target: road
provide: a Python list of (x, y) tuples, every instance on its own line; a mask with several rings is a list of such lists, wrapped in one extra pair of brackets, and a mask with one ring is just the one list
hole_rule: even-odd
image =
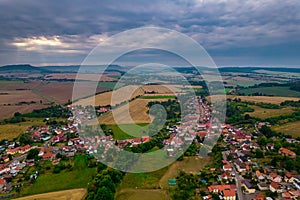
[[(239, 200), (245, 199), (244, 198), (244, 196), (242, 190), (241, 182), (241, 178), (238, 172), (236, 170), (234, 165), (233, 168), (233, 172), (235, 173), (236, 187), (237, 196)], [(227, 160), (227, 156), (229, 153), (229, 151), (223, 151), (222, 154), (223, 159), (226, 160)]]

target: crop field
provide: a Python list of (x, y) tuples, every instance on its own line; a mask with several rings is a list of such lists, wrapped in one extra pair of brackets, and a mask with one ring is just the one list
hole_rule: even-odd
[(143, 87), (142, 85), (142, 89), (146, 92), (144, 93), (152, 93), (150, 92), (161, 94), (172, 94), (181, 93), (185, 91), (181, 89), (181, 86), (175, 85), (144, 85)]
[(162, 102), (164, 101), (168, 101), (168, 99), (167, 98), (159, 99), (143, 99), (139, 98), (132, 101), (128, 104), (123, 105), (106, 114), (105, 114), (98, 119), (99, 123), (104, 124), (122, 124), (143, 123), (151, 123), (153, 119), (147, 112), (149, 110), (147, 106), (149, 102), (158, 101)]
[(82, 200), (86, 194), (87, 193), (87, 189), (85, 188), (79, 188), (77, 189), (65, 190), (61, 191), (46, 193), (35, 195), (28, 196), (19, 198), (16, 199), (18, 200), (54, 200), (52, 199), (59, 200)]
[(294, 108), (290, 107), (286, 107), (279, 109), (269, 109), (263, 108), (256, 106), (249, 106), (255, 109), (255, 111), (253, 112), (246, 113), (253, 117), (257, 117), (262, 119), (266, 119), (266, 118), (278, 116), (282, 115), (289, 114), (293, 113), (295, 111)]
[(272, 126), (272, 129), (277, 132), (281, 132), (285, 134), (292, 135), (294, 138), (299, 137), (300, 137), (300, 121), (295, 121), (297, 122), (286, 123), (288, 124), (278, 125)]
[(295, 97), (300, 97), (300, 92), (298, 91), (290, 90), (289, 87), (261, 87), (257, 88), (252, 88), (242, 89), (238, 91), (241, 93), (245, 93), (243, 94), (248, 95), (254, 93), (261, 93), (266, 95), (275, 96)]
[(22, 122), (14, 124), (10, 124), (0, 125), (0, 140), (5, 139), (11, 140), (17, 137), (22, 133), (27, 130), (30, 126), (40, 126), (45, 124), (42, 118), (28, 118), (26, 122)]
[[(74, 83), (72, 82), (64, 82), (53, 81), (49, 82), (45, 82), (42, 84), (37, 88), (36, 88), (34, 92), (38, 93), (40, 95), (50, 100), (48, 101), (53, 101), (62, 104), (64, 104), (68, 102), (68, 100), (72, 100), (72, 98)], [(79, 90), (77, 94), (80, 94), (76, 97), (82, 98), (87, 96), (94, 92), (96, 82), (92, 82), (82, 81), (77, 83), (78, 89)], [(95, 92), (103, 92), (108, 90), (105, 88), (97, 87)]]
[(227, 95), (227, 98), (232, 98), (230, 99), (239, 98), (243, 101), (247, 101), (260, 102), (266, 103), (279, 104), (287, 100), (297, 101), (300, 100), (300, 98), (291, 97), (277, 96), (241, 96)]
[(0, 93), (0, 105), (9, 105), (7, 104), (13, 105), (17, 104), (21, 102), (28, 102), (35, 101), (38, 105), (41, 99), (45, 104), (46, 102), (46, 100), (44, 98), (37, 95), (30, 90), (17, 90), (13, 91), (9, 90), (5, 91), (1, 90)]
[(142, 96), (141, 99), (175, 99), (176, 97), (177, 96), (169, 95), (144, 95), (146, 96)]
[(82, 99), (76, 102), (74, 102), (74, 105), (101, 105), (99, 106), (113, 105), (120, 104), (120, 103), (131, 99), (140, 95), (143, 95), (144, 93), (142, 89), (140, 87), (131, 85), (130, 86), (126, 86), (113, 91), (102, 93), (95, 96), (90, 97)]
[(250, 77), (246, 77), (235, 75), (233, 76), (222, 76), (224, 82), (226, 82), (226, 85), (234, 85), (234, 86), (238, 85), (246, 87), (248, 86), (252, 86), (256, 84), (260, 84), (261, 83), (266, 82), (266, 81), (259, 79), (261, 80), (254, 78)]

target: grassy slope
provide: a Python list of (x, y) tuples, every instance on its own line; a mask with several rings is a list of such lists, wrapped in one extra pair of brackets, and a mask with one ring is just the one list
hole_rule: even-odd
[(293, 122), (278, 126), (278, 125), (272, 127), (272, 129), (278, 132), (281, 132), (285, 134), (291, 135), (296, 138), (296, 137), (300, 137), (300, 121), (295, 121), (297, 122)]
[(291, 113), (295, 112), (295, 109), (291, 107), (286, 107), (279, 109), (270, 109), (262, 108), (258, 106), (249, 106), (255, 109), (255, 110), (256, 111), (247, 113), (248, 114), (253, 117), (257, 117), (262, 119), (266, 119), (266, 118), (278, 116), (287, 114), (291, 114)]
[(12, 139), (19, 136), (22, 133), (28, 129), (28, 127), (33, 126), (40, 126), (45, 125), (45, 122), (43, 122), (43, 118), (26, 118), (27, 121), (25, 122), (18, 123), (14, 124), (10, 124), (0, 125), (0, 140), (5, 139), (11, 140)]

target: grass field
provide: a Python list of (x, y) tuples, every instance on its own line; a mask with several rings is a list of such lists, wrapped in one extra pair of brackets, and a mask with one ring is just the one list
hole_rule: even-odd
[(168, 184), (168, 180), (171, 179), (175, 179), (180, 172), (181, 171), (183, 171), (187, 173), (191, 173), (195, 174), (199, 172), (200, 168), (201, 169), (208, 164), (210, 164), (212, 161), (211, 157), (200, 158), (195, 156), (196, 157), (184, 157), (184, 160), (182, 161), (177, 161), (172, 164), (168, 169), (168, 170), (161, 179), (160, 181), (160, 185), (162, 189), (166, 189), (169, 187)]
[[(147, 124), (123, 124), (117, 125), (113, 124), (111, 125), (107, 125), (106, 129), (108, 130), (111, 129), (114, 134), (114, 139), (118, 140), (118, 139), (122, 140), (123, 139), (128, 139), (136, 137), (140, 137), (143, 135), (147, 135), (142, 133), (146, 133), (148, 130)], [(130, 134), (127, 134), (128, 133)]]
[(86, 194), (87, 193), (87, 189), (85, 188), (81, 188), (77, 189), (65, 190), (61, 191), (53, 192), (41, 194), (29, 196), (18, 198), (15, 200), (54, 200), (52, 199), (59, 200), (82, 200)]
[(286, 107), (279, 109), (268, 109), (262, 108), (258, 106), (249, 106), (253, 108), (254, 108), (255, 111), (253, 112), (246, 113), (253, 117), (257, 117), (262, 119), (266, 119), (266, 118), (278, 116), (282, 115), (289, 114), (293, 113), (295, 111), (294, 108), (290, 107)]
[(300, 92), (288, 89), (290, 88), (288, 87), (261, 87), (257, 88), (251, 88), (243, 89), (239, 90), (239, 93), (243, 93), (246, 95), (248, 95), (254, 93), (262, 93), (266, 95), (275, 96), (295, 97), (300, 97)]
[(24, 122), (23, 122), (15, 124), (10, 124), (0, 125), (0, 140), (5, 139), (12, 140), (12, 139), (17, 137), (22, 133), (27, 130), (30, 126), (38, 126), (45, 125), (45, 123), (42, 118), (27, 118), (26, 120), (28, 121)]
[(139, 190), (129, 189), (125, 189), (118, 193), (117, 194), (115, 199), (118, 200), (157, 200), (170, 200), (170, 199), (165, 191), (161, 190)]
[(116, 200), (137, 200), (141, 199), (150, 200), (162, 200), (166, 199), (167, 200), (171, 199), (168, 193), (169, 188), (168, 181), (170, 179), (175, 179), (178, 175), (180, 171), (184, 171), (188, 173), (198, 173), (203, 167), (211, 162), (211, 157), (200, 158), (196, 157), (185, 157), (183, 161), (176, 161), (169, 166), (161, 169), (157, 171), (149, 173), (138, 174), (130, 173), (126, 174), (118, 188), (116, 195)]
[(299, 137), (300, 137), (300, 121), (295, 121), (297, 122), (293, 122), (282, 125), (277, 125), (272, 127), (273, 130), (277, 132), (281, 132), (285, 134), (292, 135), (294, 138)]
[(62, 171), (58, 174), (43, 174), (39, 175), (39, 176), (34, 184), (28, 187), (24, 187), (21, 191), (21, 196), (25, 196), (29, 195), (38, 194), (55, 191), (86, 187), (90, 180), (91, 181), (93, 176), (96, 172), (96, 168), (85, 168), (83, 169), (75, 169), (72, 171)]
[(121, 189), (159, 189), (160, 185), (159, 184), (160, 180), (168, 170), (168, 167), (166, 167), (159, 170), (153, 172), (147, 173), (127, 173), (121, 182), (120, 186), (118, 187), (119, 191)]

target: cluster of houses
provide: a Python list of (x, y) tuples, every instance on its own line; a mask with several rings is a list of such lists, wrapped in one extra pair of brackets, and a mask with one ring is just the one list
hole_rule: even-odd
[[(250, 159), (250, 155), (254, 150), (259, 149), (265, 151), (275, 151), (274, 144), (267, 144), (264, 148), (251, 140), (252, 136), (250, 133), (246, 133), (229, 125), (224, 125), (222, 132), (224, 136), (224, 140), (229, 146), (227, 151), (223, 152), (222, 169), (221, 168), (222, 173), (218, 177), (223, 184), (219, 185), (212, 185), (208, 187), (209, 193), (216, 193), (223, 199), (235, 200), (237, 197), (242, 198), (246, 196), (237, 196), (237, 190), (241, 190), (241, 194), (253, 197), (246, 199), (258, 200), (273, 199), (270, 197), (266, 197), (262, 194), (266, 191), (277, 193), (279, 199), (300, 199), (300, 175), (294, 175), (272, 166), (259, 166), (255, 161), (255, 159)], [(296, 153), (286, 148), (281, 147), (277, 153), (294, 159), (297, 156)], [(237, 182), (236, 185), (228, 185), (228, 182), (233, 179)], [(211, 195), (205, 197), (205, 199), (212, 199)], [(230, 155), (232, 159), (228, 160), (228, 155)], [(241, 187), (239, 188), (233, 187), (237, 185)]]

